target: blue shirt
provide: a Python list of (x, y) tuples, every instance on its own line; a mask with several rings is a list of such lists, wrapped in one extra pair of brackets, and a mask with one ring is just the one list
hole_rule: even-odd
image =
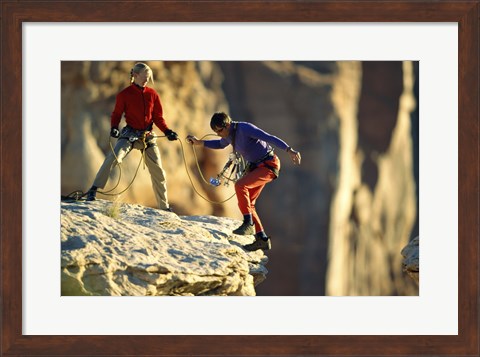
[(282, 150), (287, 150), (288, 146), (284, 141), (275, 136), (269, 134), (261, 129), (250, 123), (244, 122), (232, 122), (229, 129), (229, 137), (216, 140), (208, 140), (204, 141), (204, 146), (211, 149), (222, 149), (232, 143), (234, 134), (235, 136), (235, 145), (234, 150), (238, 152), (249, 162), (255, 162), (265, 157), (271, 149), (270, 144)]

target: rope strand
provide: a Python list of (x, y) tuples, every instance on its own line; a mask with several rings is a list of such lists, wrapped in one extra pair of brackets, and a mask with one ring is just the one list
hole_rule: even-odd
[[(213, 204), (221, 204), (228, 201), (236, 195), (236, 193), (234, 193), (229, 197), (221, 201), (213, 201), (208, 198), (203, 196), (197, 189), (194, 184), (189, 171), (188, 169), (183, 143), (180, 141), (183, 159), (188, 178), (189, 178), (191, 185), (195, 192), (195, 193), (208, 202), (212, 203)], [(196, 154), (195, 150), (192, 144), (192, 148), (195, 156), (197, 168), (198, 168), (200, 175), (205, 183), (209, 184), (208, 183), (205, 179), (201, 171)], [(206, 134), (202, 139), (206, 137), (207, 136), (212, 135), (214, 134)]]
[[(110, 148), (115, 158), (120, 171), (119, 173), (119, 177), (116, 184), (111, 189), (104, 191), (98, 191), (96, 192), (106, 196), (117, 196), (127, 191), (133, 184), (137, 176), (141, 163), (144, 162), (144, 170), (145, 168), (145, 158), (147, 145), (144, 136), (141, 140), (144, 145), (141, 156), (134, 175), (127, 187), (120, 192), (112, 193), (119, 185), (122, 175), (122, 168), (114, 149), (110, 137), (109, 140)], [(205, 196), (196, 188), (188, 168), (184, 147), (182, 142), (179, 138), (182, 154), (182, 156), (187, 176), (195, 193), (203, 199), (212, 204), (221, 204), (226, 202), (233, 198), (237, 193), (233, 193), (230, 197), (220, 201), (214, 201)], [(66, 196), (62, 196), (62, 199), (70, 199), (79, 200), (88, 194), (88, 191), (84, 192), (80, 190), (76, 190)], [(205, 184), (209, 185), (209, 182), (205, 178), (200, 167), (196, 150), (192, 144), (192, 149), (194, 156), (197, 169), (201, 178)], [(231, 176), (234, 170), (233, 168), (228, 178), (224, 176), (228, 181), (232, 181)], [(213, 134), (207, 134), (202, 137), (202, 141), (205, 137), (212, 136), (216, 136)], [(162, 138), (167, 136), (156, 136), (155, 134), (154, 138)]]

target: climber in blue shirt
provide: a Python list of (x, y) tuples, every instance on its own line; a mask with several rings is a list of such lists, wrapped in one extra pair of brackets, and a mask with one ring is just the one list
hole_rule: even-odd
[(216, 140), (200, 140), (191, 135), (187, 135), (187, 141), (194, 145), (200, 145), (212, 149), (222, 149), (231, 144), (235, 151), (241, 154), (248, 163), (248, 172), (234, 184), (239, 208), (244, 218), (242, 225), (233, 231), (234, 234), (245, 235), (255, 234), (255, 242), (244, 246), (245, 250), (254, 251), (258, 249), (266, 250), (271, 249), (271, 240), (266, 234), (255, 208), (256, 201), (266, 184), (277, 178), (280, 170), (280, 161), (272, 146), (287, 152), (294, 164), (299, 165), (301, 161), (301, 156), (299, 152), (294, 150), (281, 139), (268, 133), (248, 122), (234, 122), (226, 113), (220, 112), (213, 115), (210, 122), (211, 129), (221, 138)]

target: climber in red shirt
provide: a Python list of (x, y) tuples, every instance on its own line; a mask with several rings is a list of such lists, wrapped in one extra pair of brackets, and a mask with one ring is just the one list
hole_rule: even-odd
[[(178, 139), (178, 135), (167, 126), (165, 121), (159, 95), (154, 89), (146, 86), (149, 81), (153, 81), (151, 68), (144, 63), (136, 63), (130, 72), (131, 84), (117, 95), (115, 107), (111, 116), (111, 128), (110, 135), (118, 140), (113, 152), (108, 154), (87, 194), (87, 201), (95, 201), (98, 188), (104, 188), (109, 177), (112, 167), (116, 164), (120, 164), (132, 149), (145, 150), (145, 162), (151, 175), (153, 189), (160, 209), (171, 211), (167, 197), (166, 174), (162, 167), (160, 153), (156, 143), (156, 138), (153, 129), (153, 123), (167, 136), (168, 140), (173, 141)], [(123, 114), (127, 125), (120, 132), (118, 128)]]
[(135, 130), (144, 131), (151, 131), (153, 122), (163, 132), (169, 131), (167, 126), (163, 117), (163, 111), (159, 96), (155, 90), (146, 86), (145, 80), (149, 80), (145, 71), (143, 74), (138, 74), (137, 79), (140, 84), (134, 82), (128, 87), (123, 90), (117, 95), (115, 107), (111, 116), (111, 128), (118, 129), (123, 113), (125, 113), (126, 124)]

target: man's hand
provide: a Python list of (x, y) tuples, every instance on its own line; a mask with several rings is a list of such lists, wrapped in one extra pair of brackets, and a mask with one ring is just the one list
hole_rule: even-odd
[(191, 144), (194, 145), (202, 145), (203, 143), (203, 141), (199, 139), (192, 135), (188, 135), (186, 138), (186, 141)]
[(119, 130), (117, 129), (119, 128), (113, 127), (110, 132), (110, 136), (114, 138), (118, 138), (120, 134)]
[(164, 132), (167, 137), (169, 141), (173, 141), (178, 140), (178, 134), (170, 129), (169, 129)]
[(289, 152), (290, 157), (294, 164), (299, 165), (300, 165), (301, 161), (301, 156), (300, 152), (297, 151), (292, 149), (290, 146), (287, 150), (288, 154)]

